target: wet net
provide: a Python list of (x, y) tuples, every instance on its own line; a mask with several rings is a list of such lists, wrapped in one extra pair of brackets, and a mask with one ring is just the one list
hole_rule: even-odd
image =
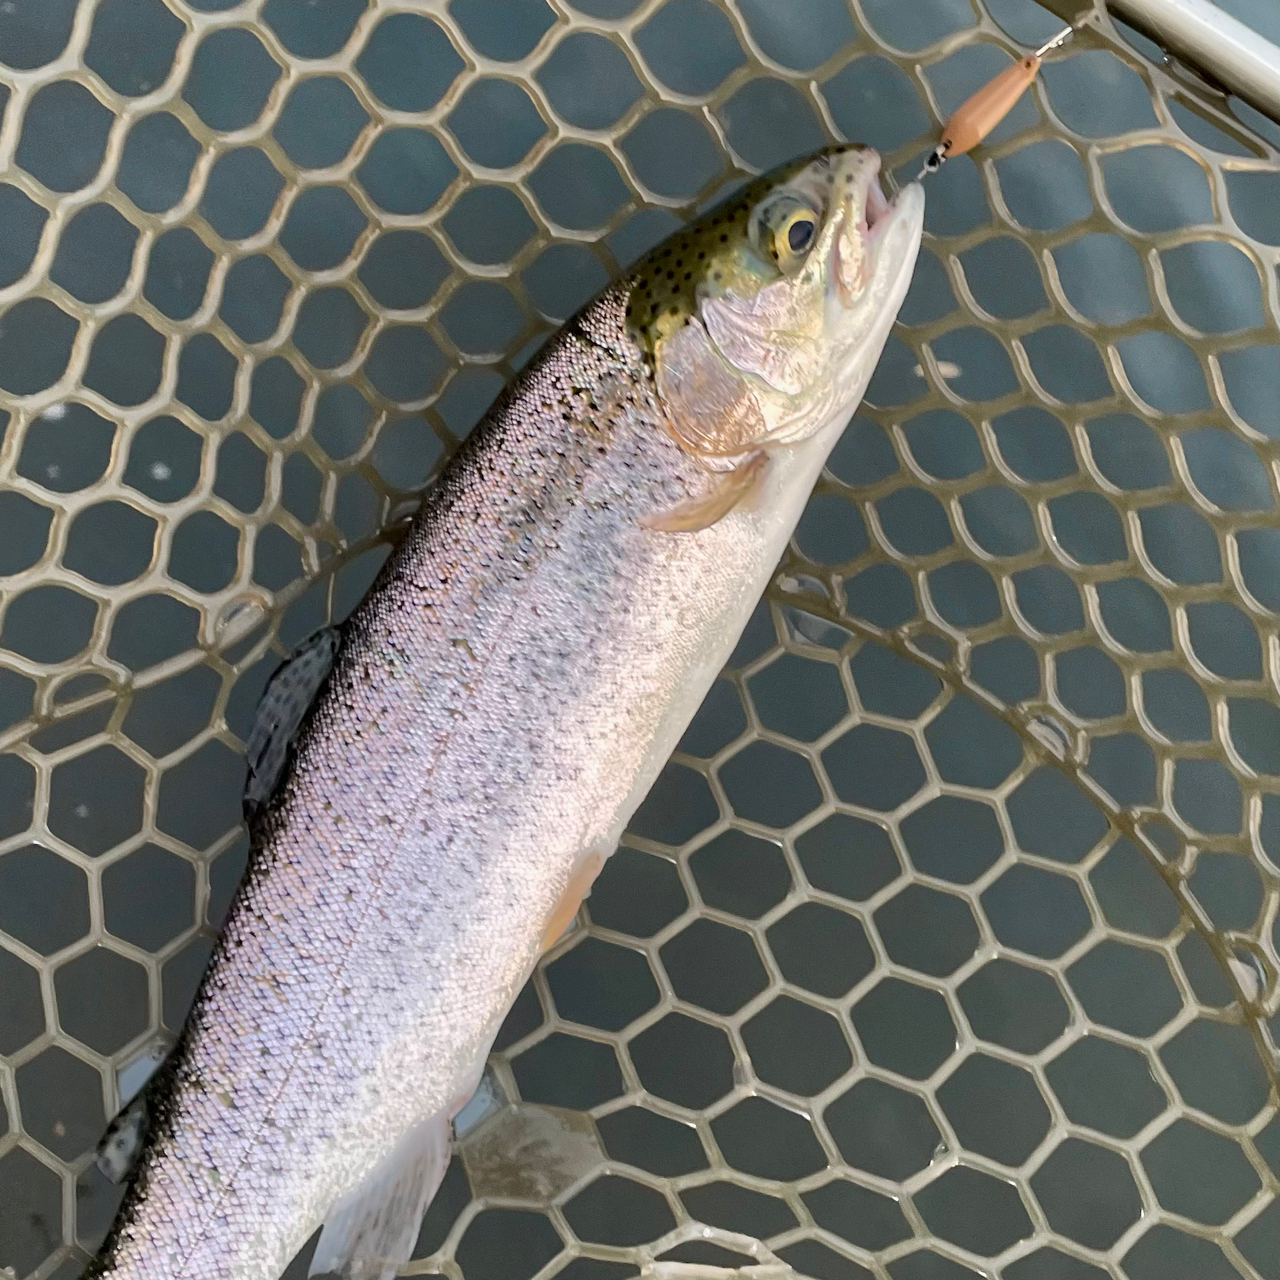
[[(787, 1265), (818, 1280), (1273, 1278), (1280, 1274), (1280, 697), (1279, 347), (1280, 129), (1161, 59), (1155, 45), (1104, 20), (1061, 51), (987, 145), (933, 177), (917, 278), (867, 397), (832, 459), (766, 599), (570, 934), (548, 957), (514, 1008), (408, 1271), (476, 1280), (609, 1280), (686, 1265)], [(179, 1028), (247, 855), (239, 814), (243, 743), (265, 678), (292, 644), (354, 606), (441, 463), (553, 328), (654, 242), (747, 175), (834, 138), (868, 141), (908, 178), (950, 109), (1061, 22), (1027, 0), (451, 0), (8, 0), (0, 6), (0, 589), (0, 1269), (72, 1280), (105, 1231), (119, 1196), (91, 1164), (105, 1120), (139, 1085)]]

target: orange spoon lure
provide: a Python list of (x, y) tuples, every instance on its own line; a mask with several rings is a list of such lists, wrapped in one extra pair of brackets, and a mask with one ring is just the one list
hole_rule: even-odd
[(982, 142), (1011, 111), (1038, 74), (1044, 55), (1066, 43), (1074, 33), (1074, 27), (1068, 27), (1036, 51), (1012, 65), (968, 98), (947, 121), (938, 144), (926, 159), (917, 180), (937, 171), (947, 159), (964, 154)]

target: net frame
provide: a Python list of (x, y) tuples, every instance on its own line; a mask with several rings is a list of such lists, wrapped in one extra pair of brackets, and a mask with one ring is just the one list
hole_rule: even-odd
[[(829, 469), (810, 511), (837, 499), (859, 514), (865, 546), (801, 530), (726, 678), (746, 727), (707, 752), (681, 750), (624, 847), (674, 870), (687, 907), (652, 932), (592, 907), (534, 976), (538, 1026), (510, 1023), (492, 1067), (496, 1097), (512, 1102), (463, 1138), (460, 1160), (475, 1195), (408, 1270), (460, 1276), (513, 1212), (544, 1217), (563, 1246), (536, 1273), (557, 1275), (577, 1257), (641, 1264), (697, 1237), (819, 1272), (807, 1240), (871, 1274), (899, 1278), (918, 1254), (990, 1275), (1033, 1275), (1024, 1259), (1048, 1247), (1111, 1275), (1150, 1273), (1146, 1237), (1208, 1242), (1238, 1275), (1264, 1277), (1277, 1200), (1278, 901), (1276, 780), (1232, 734), (1238, 704), (1277, 708), (1278, 620), (1241, 548), (1276, 527), (1277, 444), (1231, 402), (1229, 353), (1276, 341), (1276, 247), (1240, 216), (1235, 174), (1275, 174), (1280, 154), (1267, 126), (1105, 21), (1052, 61), (1105, 52), (1147, 91), (1156, 124), (1106, 137), (1071, 128), (1056, 107), (1052, 69), (970, 168), (990, 215), (967, 230), (925, 235), (956, 305), (896, 330), (925, 390), (896, 405), (887, 374), (861, 416), (891, 446), (896, 466), (877, 480)], [(923, 104), (928, 126), (886, 149), (886, 170), (910, 172), (950, 107), (936, 70), (973, 44), (1017, 56), (1039, 20), (1032, 5), (977, 8), (971, 24), (935, 4), (938, 37), (907, 51), (886, 40), (887, 8), (850, 3), (854, 37), (815, 62), (790, 66), (760, 8), (717, 5), (743, 60), (705, 92), (678, 92), (647, 59), (644, 33), (666, 5), (648, 0), (611, 19), (548, 0), (550, 24), (521, 57), (490, 57), (464, 19), (442, 6), (380, 2), (361, 7), (341, 47), (318, 58), (290, 52), (286, 3), (199, 9), (164, 0), (182, 28), (165, 76), (145, 89), (93, 42), (111, 5), (77, 4), (63, 49), (35, 67), (1, 70), (10, 94), (0, 132), (3, 180), (48, 214), (29, 266), (0, 292), (6, 310), (41, 298), (77, 323), (63, 372), (45, 387), (4, 397), (10, 417), (0, 457), (0, 489), (50, 514), (42, 551), (3, 582), (2, 667), (31, 683), (31, 709), (0, 735), (14, 797), (0, 859), (86, 927), (64, 941), (7, 912), (0, 941), (19, 1027), (34, 977), (42, 1030), (3, 1050), (0, 1090), (10, 1129), (0, 1140), (0, 1187), (25, 1187), (50, 1246), (36, 1263), (32, 1232), (14, 1233), (17, 1274), (74, 1275), (113, 1202), (91, 1165), (95, 1125), (117, 1107), (180, 1020), (245, 852), (227, 797), (189, 816), (198, 779), (233, 780), (254, 690), (293, 641), (357, 601), (416, 501), (409, 461), (438, 441), (433, 476), (501, 381), (509, 380), (597, 278), (616, 276), (664, 228), (704, 207), (735, 182), (819, 134), (841, 138), (833, 81), (860, 58), (877, 57), (906, 75)], [(1052, 1125), (1016, 1167), (965, 1145), (937, 1090), (979, 1052), (1032, 1078)], [(1134, 1134), (1122, 1137), (1079, 1123), (1054, 1091), (1047, 1068), (1085, 1037), (1140, 1054), (1168, 1103)], [(922, 1103), (942, 1145), (923, 1168), (896, 1180), (859, 1166), (837, 1140), (825, 1113), (865, 1078)], [(1050, 976), (1072, 1013), (1067, 1029), (1033, 1054), (977, 1037), (959, 989), (997, 957)], [(1104, 1246), (1071, 1237), (1035, 1180), (1072, 1141), (1121, 1159), (1145, 1212)], [(110, 117), (100, 163), (87, 183), (59, 192), (20, 166), (23, 131), (43, 88), (77, 83)], [(1204, 241), (1235, 246), (1257, 270), (1261, 319), (1245, 330), (1203, 333), (1183, 319), (1167, 282), (1164, 254)], [(1212, 220), (1140, 232), (1122, 221), (1110, 196), (1108, 160), (1146, 145), (1177, 151), (1204, 175)], [(746, 1029), (784, 997), (839, 1024), (854, 1064), (813, 1095), (762, 1078)], [(1085, 1004), (1066, 971), (1107, 942), (1158, 960), (1178, 993), (1178, 1012), (1149, 1037), (1107, 1023)], [(876, 966), (838, 999), (790, 980), (769, 946), (769, 931), (810, 902), (859, 923)], [(922, 1081), (876, 1062), (856, 1012), (889, 979), (942, 999), (957, 1045)], [(588, 939), (646, 960), (659, 1000), (621, 1028), (576, 1021), (559, 1010), (552, 978)], [(733, 1087), (699, 1108), (665, 1098), (637, 1067), (631, 1043), (678, 1013), (732, 1045)], [(420, 109), (386, 104), (359, 63), (386, 17), (432, 21), (462, 66), (437, 101)], [(983, 905), (1016, 866), (1072, 884), (1088, 910), (1088, 931), (1050, 958), (1009, 945)], [(945, 794), (986, 804), (1001, 828), (1001, 854), (969, 883), (923, 871), (899, 820)], [(1155, 312), (1113, 323), (1086, 313), (1064, 287), (1055, 252), (1093, 232), (1138, 245)], [(813, 885), (802, 839), (838, 812), (883, 824), (903, 872), (860, 902)], [(700, 920), (749, 939), (769, 983), (730, 1013), (707, 1008), (672, 979), (669, 947)], [(881, 934), (882, 911), (914, 886), (968, 908), (979, 940), (965, 961), (941, 976), (916, 969)], [(1003, 194), (1001, 162), (1038, 143), (1064, 144), (1080, 160), (1093, 208), (1059, 227), (1029, 228)], [(1069, 778), (1109, 820), (1108, 833), (1073, 862), (1036, 850), (1010, 814), (1014, 795), (1045, 767)], [(823, 761), (859, 725), (910, 738), (928, 780), (891, 812), (851, 800)], [(426, 213), (394, 213), (378, 204), (358, 175), (380, 138), (399, 127), (431, 133), (457, 173)], [(194, 104), (198, 52), (245, 31), (279, 70), (254, 120), (213, 129)], [(1229, 1144), (1258, 1184), (1221, 1222), (1150, 1169), (1162, 1135), (1192, 1133)], [(731, 830), (781, 850), (789, 891), (754, 919), (713, 903), (694, 856)], [(134, 123), (165, 110), (198, 145), (183, 195), (167, 208), (147, 213), (116, 185)], [(86, 301), (58, 282), (57, 257), (76, 213), (105, 204), (137, 231), (124, 281), (107, 301)], [(458, 104), (477, 83), (516, 83), (546, 129), (516, 164), (479, 164), (452, 131)], [(340, 82), (368, 118), (338, 161), (304, 169), (276, 134), (294, 90), (316, 79)], [(1231, 1046), (1245, 1033), (1265, 1074), (1265, 1100), (1245, 1118), (1223, 1118), (1169, 1062), (1189, 1034)], [(797, 1177), (770, 1178), (728, 1150), (726, 1118), (754, 1097), (808, 1123), (826, 1163)], [(558, 50), (597, 35), (622, 55), (640, 92), (614, 117), (594, 128), (545, 82)], [(757, 680), (786, 655), (838, 677), (848, 707), (810, 741), (763, 713)], [(604, 1120), (639, 1105), (696, 1131), (707, 1167), (665, 1178), (611, 1155)], [(521, 1060), (569, 1042), (604, 1046), (615, 1059), (623, 1090), (575, 1114), (532, 1088)], [(622, 141), (671, 106), (698, 125), (721, 159), (694, 189), (662, 188)], [(157, 383), (141, 402), (123, 406), (92, 386), (95, 340), (122, 315), (138, 316), (164, 339)], [(113, 584), (77, 570), (76, 520), (110, 501), (153, 520), (150, 556), (134, 576)], [(23, 464), (32, 438), (65, 420), (75, 403), (115, 425), (103, 474), (73, 490)], [(261, 228), (229, 239), (211, 222), (207, 190), (219, 158), (252, 147), (283, 179)], [(930, 730), (952, 707), (1017, 733), (1019, 761), (993, 786), (969, 782), (939, 764)], [(388, 309), (360, 273), (380, 238), (407, 230), (430, 235), (449, 272), (424, 302)], [(1154, 331), (1176, 335), (1205, 377), (1206, 407), (1169, 414), (1138, 395), (1124, 345)], [(1034, 254), (1046, 305), (1000, 318), (980, 302), (963, 255), (1009, 232)], [(1125, 835), (1178, 906), (1178, 924), (1155, 937), (1119, 924), (1096, 883)], [(801, 816), (771, 823), (749, 813), (733, 770), (760, 743), (806, 764), (822, 798)], [(341, 188), (365, 223), (337, 264), (304, 271), (281, 241), (303, 193)], [(164, 502), (135, 487), (128, 470), (144, 425), (168, 414), (199, 440), (199, 475), (186, 495)], [(1198, 429), (1225, 429), (1259, 460), (1270, 505), (1235, 511), (1208, 496), (1186, 443)], [(548, 159), (575, 144), (610, 163), (625, 197), (592, 226), (548, 212)], [(464, 255), (447, 218), (470, 190), (508, 191), (535, 229), (515, 251), (490, 264)], [(1154, 431), (1169, 470), (1163, 486), (1127, 490), (1098, 462), (1086, 418), (1126, 412)], [(911, 1234), (875, 1248), (821, 1224), (812, 1193), (835, 1181), (899, 1199)], [(111, 645), (127, 606), (158, 592), (197, 612), (194, 640), (156, 662), (122, 661)], [(1048, 392), (1032, 339), (1059, 324), (1089, 337), (1111, 389), (1082, 409)], [(993, 421), (1035, 405), (1065, 423), (1075, 467), (1055, 480), (1031, 480), (1011, 463)], [(1221, 558), (1219, 579), (1182, 583), (1151, 552), (1142, 513), (1172, 505), (1196, 514)], [(796, 1220), (759, 1247), (690, 1211), (691, 1190), (714, 1182), (769, 1192)], [(176, 319), (147, 296), (157, 240), (185, 227), (213, 259), (197, 307)], [(869, 643), (905, 656), (939, 681), (941, 693), (913, 717), (879, 711), (853, 665)], [(109, 928), (129, 885), (153, 865), (191, 897), (187, 923), (157, 945), (143, 945), (136, 923)], [(1172, 617), (1170, 648), (1146, 653), (1122, 644), (1104, 606), (1105, 585), (1132, 577), (1154, 586)], [(1010, 358), (1015, 386), (1000, 396), (964, 397), (937, 346), (970, 325), (994, 335)], [(1032, 1231), (987, 1251), (951, 1223), (961, 1168), (986, 1195), (1012, 1186)], [(982, 450), (982, 466), (959, 478), (935, 475), (919, 460), (908, 427), (930, 409), (967, 417)], [(1199, 743), (1169, 739), (1144, 705), (1148, 672), (1189, 675), (1211, 708), (1212, 737)], [(1256, 675), (1225, 677), (1200, 654), (1193, 620), (1204, 605), (1228, 606), (1252, 628), (1260, 655)], [(675, 1226), (641, 1242), (601, 1239), (590, 1197), (624, 1184), (658, 1194)], [(253, 340), (226, 315), (233, 266), (265, 260), (289, 283), (273, 330)], [(294, 339), (309, 306), (339, 289), (366, 318), (351, 348), (332, 364), (307, 358)], [(1198, 830), (1177, 797), (1188, 761), (1224, 769), (1242, 797), (1234, 831)], [(1081, 493), (1100, 499), (1124, 527), (1124, 559), (1089, 562), (1072, 553), (1058, 508)], [(542, 1124), (573, 1154), (571, 1179), (517, 1178), (493, 1156), (497, 1135)], [(1124, 673), (1124, 709), (1089, 717), (1058, 688), (1070, 653), (1099, 651)], [(1034, 518), (1034, 544), (1000, 555), (972, 529), (973, 497), (996, 485), (1019, 494)], [(176, 576), (185, 525), (208, 514), (235, 533), (234, 571), (220, 586)], [(1023, 700), (1002, 700), (975, 673), (975, 652), (1014, 636), (1034, 650), (1039, 689)], [(1018, 583), (1034, 570), (1064, 571), (1081, 601), (1081, 625), (1059, 634), (1032, 625)], [(940, 572), (960, 563), (982, 565), (997, 588), (998, 615), (962, 626), (935, 599)], [(1225, 926), (1195, 884), (1207, 865), (1250, 868), (1261, 897), (1250, 919)], [(1153, 794), (1129, 805), (1106, 789), (1095, 744), (1140, 743), (1154, 768)], [(885, 512), (906, 491), (928, 493), (947, 514), (950, 542), (913, 551)], [(354, 387), (369, 410), (356, 447), (336, 458), (317, 439), (316, 418), (335, 387)], [(254, 416), (254, 372), (281, 356), (304, 386), (287, 431)], [(221, 414), (202, 416), (210, 382), (182, 380), (196, 337), (215, 339), (235, 367)], [(857, 583), (885, 565), (909, 584), (915, 610), (894, 625), (859, 609)], [(42, 656), (40, 645), (84, 622), (20, 603), (52, 585), (92, 603), (93, 618), (75, 654)], [(377, 363), (379, 344), (426, 333), (438, 377), (403, 387)], [(716, 817), (681, 839), (661, 839), (681, 807), (670, 780), (690, 777), (713, 798)], [(262, 455), (260, 495), (246, 510), (224, 457), (232, 439)], [(548, 248), (568, 246), (577, 289), (546, 290), (535, 270)], [(288, 538), (298, 572), (266, 574), (266, 529)], [(1229, 155), (1184, 131), (1174, 101), (1246, 154)], [(483, 326), (499, 286), (518, 316), (500, 335)], [(175, 745), (163, 730), (199, 697), (203, 718)], [(108, 1025), (84, 1012), (83, 990), (115, 992)], [(1220, 991), (1192, 963), (1197, 938), (1216, 962)], [(742, 113), (762, 83), (775, 91), (774, 107)], [(814, 26), (839, 22), (816, 4)]]

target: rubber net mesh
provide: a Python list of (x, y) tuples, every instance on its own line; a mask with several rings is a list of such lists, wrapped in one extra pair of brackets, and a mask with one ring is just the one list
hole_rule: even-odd
[[(1280, 1272), (1280, 924), (1280, 525), (1277, 520), (1279, 131), (1168, 65), (1142, 37), (1102, 22), (1061, 52), (987, 145), (933, 177), (917, 278), (870, 390), (821, 481), (767, 598), (582, 914), (515, 1005), (409, 1269), (477, 1280), (610, 1280), (677, 1264), (788, 1265), (817, 1279), (1276, 1277)], [(119, 1195), (91, 1165), (98, 1134), (179, 1028), (247, 854), (238, 815), (243, 743), (264, 679), (293, 643), (355, 605), (429, 481), (501, 387), (565, 317), (648, 247), (746, 175), (836, 137), (874, 143), (898, 177), (911, 177), (948, 109), (1062, 24), (1027, 0), (517, 0), (406, 4), (397, 0), (8, 0), (0, 6), (0, 383), (5, 407), (0, 492), (0, 1268), (72, 1280), (106, 1228)]]

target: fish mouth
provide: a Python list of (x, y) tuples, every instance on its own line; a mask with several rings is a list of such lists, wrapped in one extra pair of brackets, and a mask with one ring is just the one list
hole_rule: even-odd
[(885, 195), (880, 183), (881, 157), (874, 149), (866, 148), (855, 152), (845, 161), (848, 166), (842, 176), (845, 187), (838, 208), (838, 219), (833, 229), (831, 244), (832, 281), (837, 295), (846, 308), (852, 307), (873, 275), (886, 228), (893, 224), (896, 207)]
[(877, 174), (872, 174), (867, 187), (861, 230), (864, 236), (869, 242), (877, 237), (893, 210), (893, 206), (883, 192)]
[(894, 206), (885, 195), (880, 184), (881, 158), (877, 151), (869, 149), (863, 153), (863, 163), (853, 190), (846, 199), (845, 218), (856, 225), (857, 230), (869, 247), (877, 241), (893, 212)]

